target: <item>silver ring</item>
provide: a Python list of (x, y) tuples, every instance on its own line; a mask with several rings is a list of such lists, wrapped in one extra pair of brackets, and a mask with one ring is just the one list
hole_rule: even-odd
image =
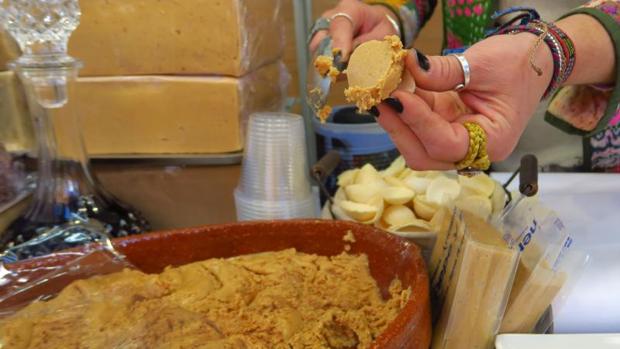
[(336, 13), (330, 17), (330, 21), (331, 19), (332, 21), (339, 17), (342, 17), (348, 20), (355, 29), (355, 24), (352, 17), (348, 14), (343, 12), (339, 12), (337, 13)]
[(453, 56), (457, 58), (460, 64), (463, 71), (464, 78), (464, 82), (460, 84), (459, 84), (453, 89), (458, 92), (466, 88), (467, 88), (470, 82), (471, 76), (471, 71), (470, 66), (467, 60), (463, 54), (452, 54)]
[(310, 33), (308, 37), (308, 45), (310, 42), (319, 31), (325, 30), (329, 30), (330, 24), (330, 19), (322, 17), (319, 17), (314, 23), (310, 31)]

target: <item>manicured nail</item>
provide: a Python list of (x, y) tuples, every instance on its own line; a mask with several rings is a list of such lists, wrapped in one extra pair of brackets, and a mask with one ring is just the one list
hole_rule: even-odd
[(395, 111), (398, 113), (402, 113), (404, 109), (404, 108), (401, 102), (397, 99), (393, 97), (386, 98), (383, 102), (390, 107)]
[(380, 113), (377, 107), (375, 106), (374, 106), (369, 109), (369, 113), (376, 118), (380, 116)]
[(428, 72), (430, 69), (430, 62), (427, 56), (426, 56), (421, 52), (418, 50), (416, 50), (417, 59), (420, 67), (425, 71)]

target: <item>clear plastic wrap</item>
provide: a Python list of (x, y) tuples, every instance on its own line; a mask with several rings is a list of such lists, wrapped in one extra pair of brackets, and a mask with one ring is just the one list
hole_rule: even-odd
[(80, 0), (82, 14), (79, 26), (72, 35), (69, 44), (69, 54), (84, 61), (85, 65), (80, 76), (161, 75), (222, 75), (240, 77), (281, 57), (283, 52), (283, 22), (281, 16), (281, 0), (201, 0), (128, 2), (124, 0)]
[(514, 279), (519, 255), (517, 250), (512, 248), (502, 239), (501, 234), (490, 225), (470, 214), (456, 209), (451, 212), (445, 209), (437, 213), (444, 218), (437, 221), (441, 223), (430, 264), (431, 288), (433, 292), (433, 308), (434, 314), (433, 349), (469, 348), (474, 349), (492, 349), (495, 336), (498, 331)]
[[(49, 255), (44, 259), (40, 260), (36, 258), (21, 262), (13, 263), (5, 263), (0, 261), (0, 324), (2, 319), (15, 313), (26, 306), (37, 301), (48, 300), (54, 297), (69, 284), (75, 280), (84, 279), (97, 275), (103, 275), (120, 271), (127, 268), (133, 268), (126, 258), (114, 249), (109, 239), (101, 235), (98, 239), (90, 239), (92, 243), (84, 245), (78, 248), (66, 250)], [(84, 238), (84, 234), (75, 233), (70, 235), (74, 238)], [(2, 343), (0, 338), (0, 347), (4, 348), (7, 343)]]
[(565, 293), (577, 278), (588, 260), (588, 256), (575, 248), (575, 244), (559, 217), (552, 211), (545, 207), (536, 198), (528, 198), (520, 201), (505, 217), (503, 224), (504, 238), (515, 244), (521, 255), (513, 289), (510, 296), (506, 312), (500, 329), (500, 333), (527, 333), (532, 332), (540, 318), (560, 293)]

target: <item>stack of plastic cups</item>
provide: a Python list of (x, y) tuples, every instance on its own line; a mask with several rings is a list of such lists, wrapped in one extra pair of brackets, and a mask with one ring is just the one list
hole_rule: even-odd
[(318, 198), (315, 191), (311, 188), (307, 158), (304, 125), (302, 117), (298, 115), (286, 113), (256, 113), (251, 115), (248, 123), (246, 141), (240, 182), (234, 193), (238, 221), (277, 219), (310, 218), (318, 216)]

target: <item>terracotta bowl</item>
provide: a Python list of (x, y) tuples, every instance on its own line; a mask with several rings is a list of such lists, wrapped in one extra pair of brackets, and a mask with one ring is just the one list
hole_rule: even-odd
[[(372, 348), (429, 348), (431, 333), (429, 290), (429, 282), (425, 264), (418, 247), (404, 240), (371, 227), (344, 221), (296, 220), (290, 221), (251, 222), (208, 226), (160, 232), (128, 237), (114, 240), (114, 245), (121, 252), (137, 267), (146, 272), (156, 273), (171, 265), (175, 266), (212, 258), (223, 258), (246, 254), (280, 250), (293, 247), (302, 252), (329, 256), (341, 253), (346, 243), (341, 238), (350, 229), (354, 235), (357, 242), (351, 244), (351, 253), (364, 253), (368, 255), (371, 273), (376, 280), (383, 294), (387, 297), (389, 285), (394, 278), (399, 277), (405, 287), (411, 287), (412, 295), (401, 313), (376, 340)], [(62, 259), (54, 258), (42, 258), (36, 261), (37, 267), (62, 264)]]

